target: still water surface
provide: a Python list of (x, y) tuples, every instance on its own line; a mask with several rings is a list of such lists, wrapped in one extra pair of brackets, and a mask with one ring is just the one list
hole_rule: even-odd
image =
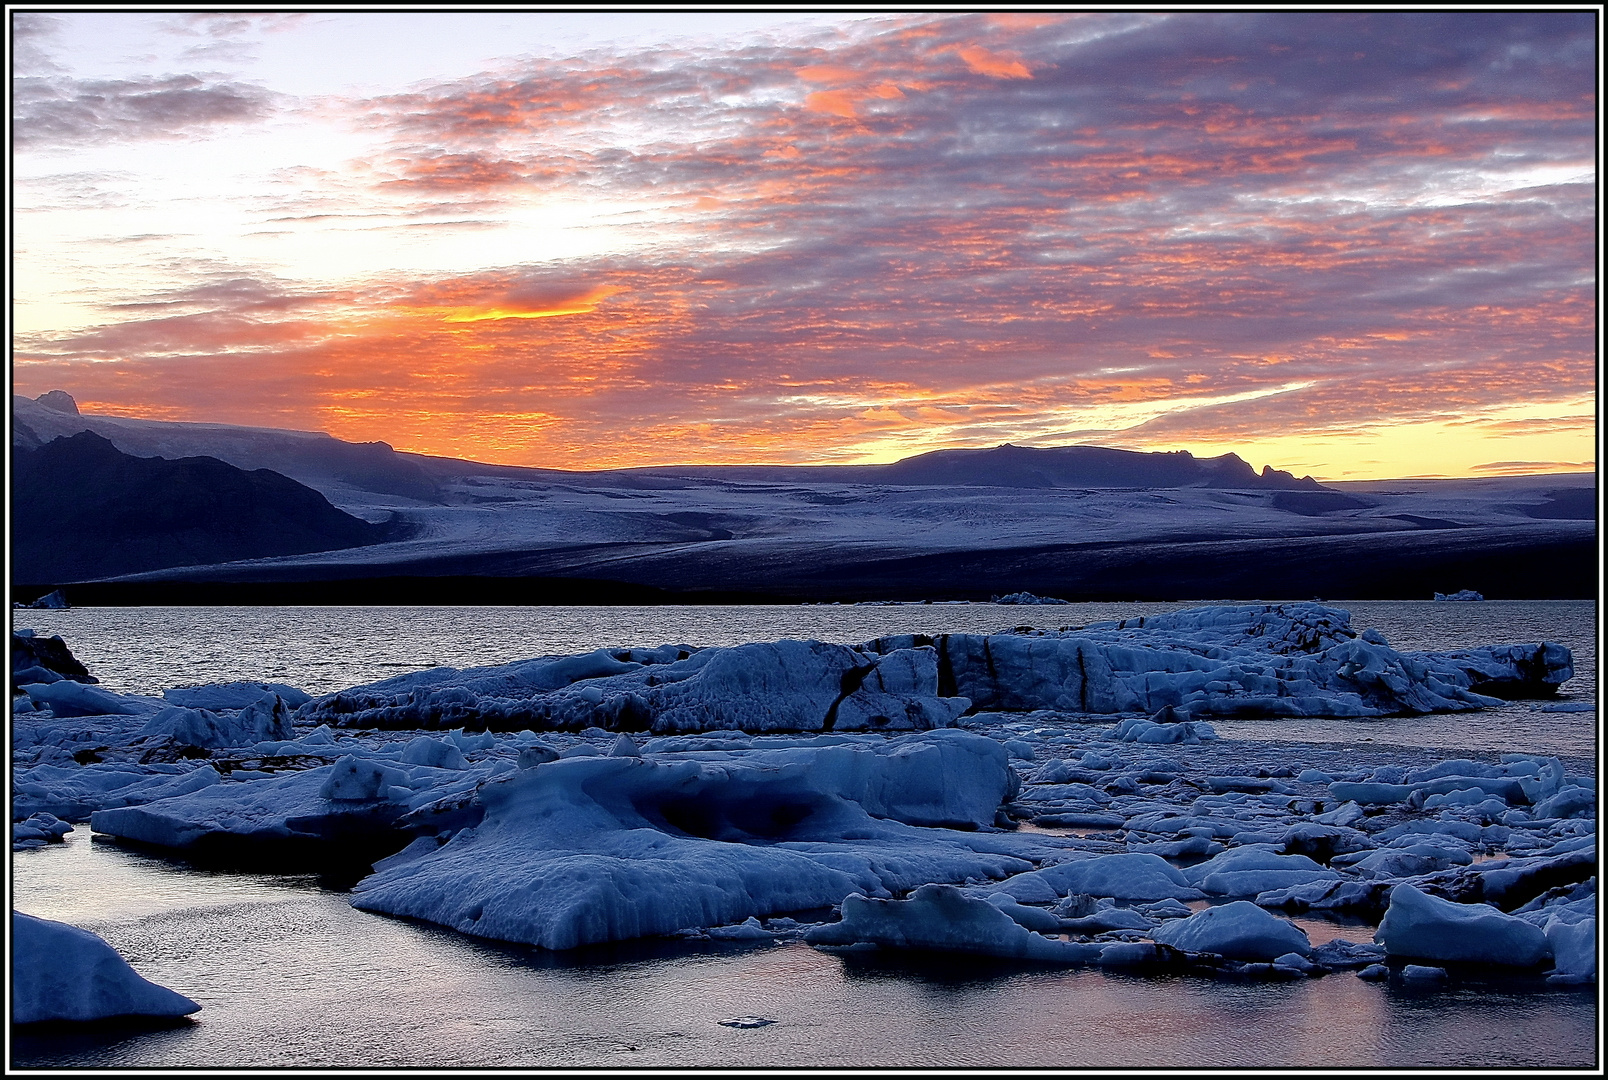
[[(67, 845), (16, 856), (16, 904), (20, 909), (84, 926), (108, 939), (147, 977), (185, 993), (204, 1006), (194, 1020), (166, 1030), (19, 1037), (12, 1046), (18, 1067), (483, 1066), (525, 1067), (912, 1066), (1118, 1067), (1353, 1066), (1531, 1067), (1592, 1065), (1595, 1039), (1595, 992), (1549, 988), (1536, 980), (1493, 981), (1428, 991), (1364, 982), (1348, 972), (1290, 983), (1231, 982), (1192, 977), (1147, 978), (1083, 970), (1040, 969), (946, 961), (904, 966), (821, 952), (804, 945), (712, 946), (669, 941), (595, 949), (560, 957), (357, 911), (313, 879), (197, 872), (72, 835)], [(1314, 942), (1333, 936), (1367, 937), (1364, 927), (1328, 927), (1307, 921)], [(754, 1030), (723, 1027), (718, 1021), (749, 1014), (778, 1021)]]
[[(900, 1066), (1147, 1067), (1594, 1067), (1596, 991), (1555, 989), (1525, 978), (1421, 990), (1365, 982), (1346, 972), (1292, 983), (1247, 983), (983, 965), (946, 960), (900, 965), (820, 952), (801, 944), (721, 946), (669, 941), (621, 945), (556, 956), (357, 911), (314, 878), (211, 872), (90, 840), (82, 826), (64, 845), (13, 855), (14, 903), (20, 910), (81, 925), (103, 935), (145, 975), (203, 1004), (195, 1019), (166, 1029), (20, 1036), (13, 1041), (14, 1067), (489, 1066), (518, 1067)], [(882, 607), (86, 609), (19, 613), (42, 633), (59, 633), (108, 688), (133, 692), (240, 677), (270, 679), (324, 692), (439, 663), (466, 666), (630, 644), (722, 644), (800, 636), (853, 643), (887, 632), (989, 631), (1024, 624), (1056, 627), (1175, 609), (1181, 604), (1032, 607), (952, 605)], [(1480, 604), (1351, 603), (1354, 626), (1379, 628), (1400, 649), (1552, 639), (1575, 649), (1578, 676), (1565, 688), (1567, 701), (1595, 701), (1594, 604), (1491, 602)], [(1526, 703), (1471, 716), (1380, 721), (1218, 724), (1225, 738), (1368, 741), (1475, 750), (1529, 749), (1595, 758), (1595, 714), (1543, 712)], [(1337, 935), (1365, 941), (1370, 929), (1305, 921), (1314, 943)], [(759, 1014), (778, 1022), (751, 1030), (721, 1027), (720, 1019)]]

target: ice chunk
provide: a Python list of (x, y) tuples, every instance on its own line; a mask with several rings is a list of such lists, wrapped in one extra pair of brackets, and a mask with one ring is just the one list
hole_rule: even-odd
[(466, 762), (458, 746), (451, 741), (421, 736), (410, 741), (404, 748), (400, 759), (401, 763), (411, 765), (424, 765), (433, 767), (460, 770), (465, 768)]
[(165, 700), (176, 706), (214, 711), (243, 710), (255, 704), (267, 694), (273, 694), (282, 700), (287, 708), (293, 710), (313, 699), (306, 692), (286, 684), (262, 682), (235, 681), (231, 682), (166, 689), (162, 695)]
[(805, 934), (805, 941), (818, 946), (869, 944), (888, 949), (957, 952), (996, 957), (1073, 964), (1098, 963), (1102, 946), (1053, 940), (1025, 928), (993, 904), (969, 896), (949, 884), (927, 884), (915, 890), (907, 900), (883, 900), (852, 893), (842, 901), (842, 921), (813, 928)]
[(1181, 744), (1194, 745), (1217, 740), (1215, 729), (1208, 723), (1196, 721), (1186, 721), (1174, 723), (1158, 723), (1139, 717), (1133, 717), (1123, 721), (1104, 736), (1112, 740), (1153, 744)]
[(538, 742), (523, 748), (518, 752), (517, 767), (521, 769), (527, 769), (559, 759), (561, 755), (555, 748), (547, 744)]
[(916, 828), (902, 822), (989, 823), (1007, 788), (1005, 752), (995, 741), (963, 732), (934, 732), (872, 745), (844, 744), (690, 754), (677, 760), (604, 756), (565, 758), (488, 783), (480, 792), (484, 820), (434, 853), (359, 882), (352, 903), (363, 909), (426, 919), (473, 934), (558, 948), (739, 922), (748, 917), (836, 904), (851, 892), (886, 895), (930, 882), (1005, 877), (1031, 865), (1020, 859), (983, 850), (963, 834)]
[(189, 998), (143, 979), (110, 945), (96, 935), (81, 928), (12, 911), (12, 1019), (17, 1025), (49, 1021), (94, 1021), (116, 1016), (146, 1016), (177, 1017), (197, 1012), (201, 1007)]
[(1493, 964), (1520, 967), (1534, 967), (1552, 955), (1545, 933), (1524, 920), (1505, 914), (1485, 904), (1460, 904), (1424, 893), (1411, 884), (1403, 883), (1391, 890), (1389, 907), (1375, 937), (1391, 955), (1441, 961)]
[(1055, 915), (1044, 909), (1019, 904), (1014, 896), (1007, 893), (996, 893), (986, 898), (987, 902), (992, 904), (1008, 915), (1015, 921), (1029, 930), (1057, 933), (1063, 928), (1061, 920)]
[(410, 777), (398, 770), (387, 767), (374, 760), (347, 755), (338, 760), (331, 768), (319, 790), (321, 797), (334, 801), (365, 801), (389, 798), (390, 788), (407, 786)]
[[(375, 761), (346, 756), (341, 763), (240, 783), (216, 783), (188, 794), (133, 806), (96, 811), (90, 818), (91, 830), (174, 849), (196, 848), (234, 856), (255, 850), (294, 853), (350, 844), (387, 846), (398, 820), (413, 805), (425, 805), (439, 793), (431, 785), (415, 780), (424, 790), (417, 792), (401, 785), (409, 782), (409, 776)], [(471, 790), (483, 776), (442, 770), (437, 775), (439, 784), (461, 783)]]
[(1241, 845), (1187, 868), (1182, 873), (1184, 879), (1211, 895), (1254, 896), (1261, 892), (1338, 879), (1339, 874), (1302, 855), (1282, 855), (1265, 847)]
[(1269, 961), (1289, 951), (1308, 956), (1313, 950), (1306, 934), (1294, 925), (1267, 912), (1249, 901), (1235, 901), (1225, 905), (1206, 908), (1186, 918), (1165, 923), (1151, 933), (1154, 941), (1189, 951), (1216, 953), (1232, 959), (1259, 961)]
[(1596, 920), (1593, 916), (1570, 923), (1553, 916), (1545, 925), (1544, 932), (1554, 957), (1554, 966), (1548, 978), (1548, 982), (1569, 983), (1595, 982), (1597, 961), (1596, 946)]
[(116, 694), (69, 679), (45, 684), (24, 684), (18, 688), (37, 706), (47, 706), (56, 717), (98, 716), (103, 715), (137, 715), (154, 711), (157, 706), (152, 700)]
[(1569, 786), (1563, 788), (1540, 803), (1533, 812), (1536, 818), (1568, 818), (1594, 816), (1596, 808), (1596, 798), (1594, 790), (1579, 786)]
[(271, 691), (261, 691), (250, 704), (233, 713), (216, 713), (192, 707), (169, 707), (158, 712), (136, 733), (136, 737), (168, 736), (177, 744), (206, 748), (248, 746), (267, 741), (292, 739), (294, 732), (285, 702)]
[(1203, 894), (1189, 883), (1179, 871), (1154, 854), (1132, 852), (1098, 856), (1084, 860), (1057, 864), (1016, 876), (1001, 883), (995, 891), (1006, 891), (1021, 900), (1038, 901), (1047, 889), (1051, 898), (1074, 893), (1128, 900), (1199, 899)]
[(1401, 977), (1406, 980), (1427, 982), (1444, 980), (1449, 976), (1444, 968), (1424, 965), (1407, 964), (1400, 970)]

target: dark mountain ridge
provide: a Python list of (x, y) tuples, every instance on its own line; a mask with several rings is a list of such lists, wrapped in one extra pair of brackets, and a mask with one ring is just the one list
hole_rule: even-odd
[(139, 458), (122, 453), (109, 441), (86, 430), (70, 437), (59, 437), (34, 450), (14, 448), (12, 471), (12, 581), (33, 584), (79, 581), (150, 570), (347, 548), (381, 542), (392, 530), (341, 512), (318, 492), (266, 468), (248, 472), (211, 457)]
[[(689, 478), (754, 482), (875, 484), (899, 486), (990, 486), (1014, 488), (1172, 488), (1195, 487), (1248, 490), (1324, 491), (1316, 480), (1267, 467), (1259, 473), (1234, 453), (1201, 459), (1186, 451), (1149, 453), (1092, 446), (1024, 447), (1007, 443), (991, 449), (951, 449), (928, 452), (887, 464), (863, 465), (671, 465), (588, 471), (575, 471), (473, 463), (479, 474), (631, 487), (653, 478)], [(462, 461), (418, 455), (425, 468), (442, 478), (464, 474)]]

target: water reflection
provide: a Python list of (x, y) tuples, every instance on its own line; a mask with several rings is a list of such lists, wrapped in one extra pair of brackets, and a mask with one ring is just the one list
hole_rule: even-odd
[[(1190, 975), (1145, 976), (956, 959), (825, 953), (800, 944), (756, 945), (669, 940), (620, 943), (565, 955), (471, 938), (438, 927), (364, 913), (308, 879), (194, 873), (141, 854), (75, 841), (69, 848), (21, 854), (14, 860), (17, 906), (48, 918), (69, 916), (108, 938), (145, 975), (202, 1003), (194, 1022), (172, 1028), (79, 1034), (28, 1032), (13, 1044), (17, 1067), (838, 1067), (885, 1066), (1159, 1067), (1586, 1066), (1593, 1061), (1595, 993), (1554, 989), (1524, 981), (1463, 983), (1428, 992), (1365, 982), (1345, 973), (1294, 983), (1235, 982)], [(723, 1027), (718, 1021), (738, 1015), (762, 1015), (778, 1022), (751, 1030)], [(1372, 932), (1331, 923), (1334, 932)]]

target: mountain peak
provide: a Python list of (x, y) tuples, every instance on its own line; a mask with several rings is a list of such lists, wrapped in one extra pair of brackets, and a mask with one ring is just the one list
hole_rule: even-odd
[(34, 399), (38, 404), (55, 411), (77, 416), (79, 412), (75, 399), (65, 391), (57, 389), (42, 394)]

